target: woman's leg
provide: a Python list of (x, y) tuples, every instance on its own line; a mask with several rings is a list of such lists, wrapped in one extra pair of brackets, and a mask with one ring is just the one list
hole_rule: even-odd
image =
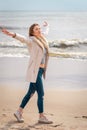
[(24, 97), (20, 105), (20, 109), (21, 107), (23, 109), (26, 105), (35, 92), (36, 88), (36, 87), (35, 83), (30, 83), (29, 89), (27, 93)]
[(44, 110), (44, 105), (43, 101), (44, 91), (42, 79), (42, 75), (44, 71), (45, 70), (40, 68), (38, 74), (36, 84), (36, 90), (38, 95), (37, 104), (39, 113), (42, 114)]
[(35, 92), (36, 89), (35, 84), (36, 83), (30, 83), (29, 89), (27, 93), (24, 97), (21, 103), (19, 108), (14, 114), (14, 115), (17, 119), (19, 122), (24, 122), (24, 120), (22, 116), (23, 110), (26, 105)]
[(36, 84), (36, 89), (38, 96), (37, 104), (38, 106), (39, 114), (39, 118), (38, 122), (40, 123), (44, 123), (49, 124), (54, 123), (52, 121), (47, 119), (44, 115), (44, 105), (43, 101), (44, 91), (42, 79), (42, 75), (44, 71), (44, 69), (40, 68), (38, 74)]

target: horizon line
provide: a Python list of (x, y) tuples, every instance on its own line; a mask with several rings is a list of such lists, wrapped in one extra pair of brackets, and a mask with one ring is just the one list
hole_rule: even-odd
[(37, 11), (37, 12), (41, 11), (42, 12), (87, 12), (87, 10), (0, 10), (1, 11), (5, 12), (8, 11), (16, 12), (17, 11), (22, 12), (20, 11), (29, 12), (27, 11), (33, 12)]

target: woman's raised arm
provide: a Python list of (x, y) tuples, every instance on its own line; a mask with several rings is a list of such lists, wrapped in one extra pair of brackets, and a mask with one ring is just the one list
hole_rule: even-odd
[(7, 35), (13, 37), (15, 37), (16, 34), (12, 32), (10, 32), (6, 29), (2, 29), (2, 32)]
[(42, 25), (41, 30), (42, 34), (47, 35), (48, 35), (49, 31), (49, 24), (45, 21), (44, 20), (43, 27)]
[(31, 45), (30, 41), (28, 41), (30, 40), (26, 38), (26, 37), (16, 33), (8, 31), (7, 29), (2, 29), (2, 32), (7, 35), (12, 37), (13, 38), (17, 39), (18, 40), (23, 43), (28, 43), (26, 44)]

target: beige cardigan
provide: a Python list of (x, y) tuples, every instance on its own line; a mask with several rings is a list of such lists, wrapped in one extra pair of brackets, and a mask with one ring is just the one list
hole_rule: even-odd
[[(34, 82), (35, 84), (36, 81), (39, 68), (43, 55), (43, 46), (39, 40), (33, 36), (32, 36), (28, 39), (23, 36), (22, 36), (18, 34), (17, 33), (15, 39), (16, 39), (22, 42), (22, 43), (26, 43), (27, 44), (30, 55), (29, 63), (27, 71), (26, 80), (29, 82)], [(44, 79), (46, 75), (46, 70), (49, 56), (48, 54), (46, 57), (46, 66), (45, 70), (43, 74)]]

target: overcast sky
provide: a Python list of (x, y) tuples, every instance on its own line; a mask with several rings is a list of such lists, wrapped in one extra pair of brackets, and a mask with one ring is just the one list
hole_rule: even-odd
[(0, 10), (27, 10), (31, 11), (34, 10), (32, 11), (39, 10), (54, 11), (56, 10), (61, 11), (87, 11), (87, 0), (0, 0)]

